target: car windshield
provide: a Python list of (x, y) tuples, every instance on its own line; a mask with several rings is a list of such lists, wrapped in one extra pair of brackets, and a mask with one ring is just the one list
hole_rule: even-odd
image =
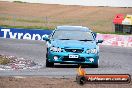
[(52, 37), (53, 39), (66, 40), (74, 40), (87, 41), (93, 41), (94, 39), (91, 32), (81, 31), (77, 31), (73, 30), (75, 31), (63, 30), (58, 30), (56, 31), (55, 31)]

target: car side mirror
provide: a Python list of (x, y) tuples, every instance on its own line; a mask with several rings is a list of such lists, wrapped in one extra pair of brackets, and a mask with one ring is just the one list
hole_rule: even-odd
[(96, 38), (97, 37), (97, 33), (95, 32), (93, 32), (94, 37)]
[(42, 40), (49, 41), (49, 39), (48, 35), (46, 35), (42, 38), (44, 39)]
[(98, 40), (97, 43), (102, 43), (104, 41), (102, 40)]

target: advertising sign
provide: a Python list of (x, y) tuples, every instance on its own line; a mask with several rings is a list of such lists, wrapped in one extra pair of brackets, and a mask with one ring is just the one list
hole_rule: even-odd
[(27, 29), (23, 29), (9, 28), (0, 28), (0, 37), (7, 38), (17, 39), (21, 39), (36, 40), (43, 40), (43, 37), (46, 35), (48, 35), (53, 31), (49, 30), (43, 30), (31, 29), (33, 30)]

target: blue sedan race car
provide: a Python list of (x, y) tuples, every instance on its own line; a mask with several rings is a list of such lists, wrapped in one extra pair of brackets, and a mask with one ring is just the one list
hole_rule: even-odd
[(46, 67), (53, 67), (54, 65), (54, 63), (69, 64), (76, 64), (87, 65), (91, 65), (95, 67), (98, 67), (99, 63), (99, 48), (98, 43), (102, 43), (104, 41), (102, 40), (96, 40), (96, 33), (91, 31), (89, 28), (80, 26), (58, 26), (52, 33), (52, 34), (47, 37), (43, 37), (45, 38), (43, 39), (47, 41), (47, 46), (46, 61)]

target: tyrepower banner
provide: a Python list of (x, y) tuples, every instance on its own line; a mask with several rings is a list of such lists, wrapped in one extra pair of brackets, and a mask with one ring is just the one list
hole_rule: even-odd
[(0, 37), (7, 38), (17, 39), (21, 39), (36, 40), (43, 40), (43, 37), (47, 35), (51, 34), (52, 31), (50, 30), (46, 30), (32, 29), (24, 29), (10, 28), (1, 28), (0, 26)]
[(104, 45), (116, 46), (127, 47), (132, 47), (132, 35), (123, 35), (109, 34), (97, 34), (97, 39), (102, 39), (105, 41), (101, 44)]
[[(0, 37), (7, 38), (17, 39), (21, 39), (36, 40), (43, 40), (43, 37), (47, 35), (51, 34), (52, 30), (46, 30), (32, 29), (28, 30), (30, 29), (25, 29), (9, 28), (4, 28), (0, 27)], [(105, 41), (101, 44), (104, 45), (117, 46), (128, 47), (132, 47), (132, 35), (123, 35), (107, 34), (98, 34), (97, 32), (97, 39), (100, 39)]]

